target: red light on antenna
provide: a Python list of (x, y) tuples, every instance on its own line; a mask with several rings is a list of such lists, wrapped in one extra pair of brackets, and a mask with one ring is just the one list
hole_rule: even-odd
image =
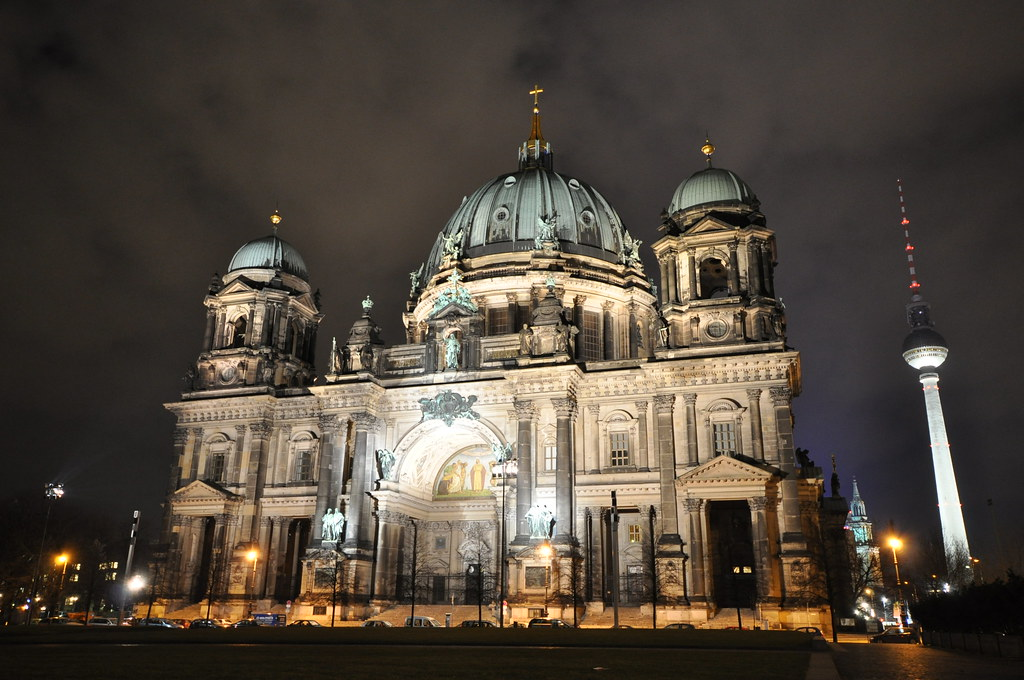
[(903, 217), (901, 221), (902, 226), (903, 225), (906, 225), (910, 223), (909, 219), (905, 217)]
[(907, 244), (905, 248), (905, 250), (909, 252), (914, 250), (914, 246), (910, 245), (912, 244)]
[(916, 281), (913, 281), (909, 286), (910, 289), (915, 289), (920, 288), (920, 284)]

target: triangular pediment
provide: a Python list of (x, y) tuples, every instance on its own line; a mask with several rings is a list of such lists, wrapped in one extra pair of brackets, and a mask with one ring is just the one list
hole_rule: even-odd
[(689, 228), (686, 232), (687, 236), (703, 233), (722, 231), (735, 231), (737, 227), (714, 217), (708, 216), (699, 221), (697, 224)]
[(238, 277), (229, 283), (217, 293), (218, 296), (222, 296), (241, 293), (250, 293), (256, 290), (251, 284), (242, 277)]
[(240, 497), (201, 480), (196, 480), (173, 493), (170, 498), (172, 504), (182, 503), (182, 504), (238, 502)]
[(479, 313), (467, 309), (457, 302), (451, 302), (435, 312), (433, 312), (429, 315), (428, 319), (432, 321), (453, 317), (471, 317)]
[(718, 484), (725, 483), (756, 483), (765, 484), (775, 476), (771, 471), (730, 456), (722, 455), (714, 458), (684, 473), (677, 478), (677, 484), (682, 485)]

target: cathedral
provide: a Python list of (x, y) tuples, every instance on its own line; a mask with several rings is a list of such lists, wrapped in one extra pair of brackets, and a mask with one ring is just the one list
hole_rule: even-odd
[[(286, 612), (296, 618), (366, 618), (409, 603), (487, 606), (501, 625), (545, 615), (576, 622), (598, 619), (614, 607), (637, 607), (663, 624), (686, 621), (700, 626), (735, 624), (738, 612), (767, 627), (830, 626), (820, 556), (823, 487), (821, 470), (794, 449), (791, 401), (801, 390), (800, 354), (786, 346), (786, 312), (775, 286), (776, 241), (752, 189), (735, 172), (713, 166), (711, 141), (703, 146), (705, 166), (680, 183), (658, 225), (630, 234), (604, 196), (582, 180), (556, 173), (534, 93), (531, 134), (518, 150), (518, 167), (494, 177), (469, 195), (444, 226), (428, 255), (411, 273), (402, 344), (385, 345), (369, 296), (346, 337), (334, 338), (322, 373), (315, 362), (318, 326), (324, 316), (300, 251), (276, 234), (280, 215), (273, 214), (273, 234), (245, 243), (208, 287), (205, 335), (180, 400), (166, 405), (176, 418), (158, 606), (168, 615), (196, 608), (237, 619), (252, 611)], [(645, 272), (638, 237), (650, 241), (659, 271)]]

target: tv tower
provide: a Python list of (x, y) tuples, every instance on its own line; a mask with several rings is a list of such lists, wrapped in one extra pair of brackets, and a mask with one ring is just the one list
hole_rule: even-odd
[(910, 280), (911, 300), (906, 309), (911, 331), (903, 342), (903, 358), (912, 367), (920, 371), (919, 379), (923, 387), (930, 438), (940, 520), (948, 575), (952, 578), (964, 568), (970, 568), (971, 562), (966, 532), (939, 395), (937, 370), (947, 357), (948, 351), (944, 338), (934, 329), (930, 317), (930, 308), (920, 293), (921, 286), (917, 279), (913, 255), (914, 248), (911, 242), (901, 180), (898, 181), (901, 224), (904, 229), (906, 250)]

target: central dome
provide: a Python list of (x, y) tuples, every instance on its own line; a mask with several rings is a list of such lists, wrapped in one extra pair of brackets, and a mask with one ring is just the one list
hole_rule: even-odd
[(624, 228), (618, 215), (601, 194), (587, 184), (541, 166), (521, 168), (518, 172), (501, 175), (486, 183), (465, 200), (449, 220), (436, 241), (426, 264), (427, 275), (438, 272), (446, 243), (456, 239), (461, 246), (462, 257), (475, 257), (496, 253), (535, 250), (535, 239), (541, 234), (539, 225), (553, 223), (555, 236), (561, 251), (595, 257), (618, 263), (622, 249)]
[(308, 269), (302, 257), (294, 247), (274, 234), (248, 242), (235, 253), (230, 262), (228, 272), (242, 269), (255, 268), (280, 270), (294, 275), (305, 281), (308, 280)]

